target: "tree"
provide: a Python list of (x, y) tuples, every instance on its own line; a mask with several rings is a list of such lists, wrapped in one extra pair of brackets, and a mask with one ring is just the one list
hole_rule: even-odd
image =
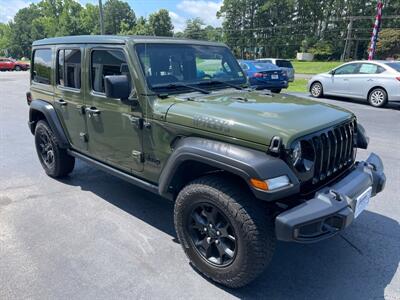
[(377, 47), (376, 51), (377, 55), (384, 59), (388, 57), (400, 57), (400, 29), (384, 29), (380, 32), (379, 37), (379, 39), (377, 43)]
[(81, 29), (83, 34), (90, 34), (88, 35), (100, 34), (99, 10), (99, 6), (88, 3), (89, 4), (86, 4), (85, 8), (81, 10), (80, 15)]
[[(104, 6), (104, 16), (105, 34), (117, 34), (124, 30), (132, 30), (136, 23), (136, 17), (134, 12), (129, 5), (129, 4), (120, 0), (108, 0)], [(124, 23), (124, 28), (121, 27)]]
[(186, 28), (185, 28), (183, 33), (185, 38), (192, 39), (201, 40), (205, 40), (207, 37), (206, 32), (203, 27), (204, 27), (204, 23), (200, 18), (196, 18), (194, 19), (190, 19), (186, 21)]
[(159, 11), (150, 15), (149, 20), (149, 24), (152, 29), (154, 35), (159, 36), (173, 36), (173, 30), (174, 28), (168, 11), (164, 9), (160, 9)]
[(222, 28), (214, 28), (213, 26), (209, 25), (204, 28), (204, 29), (206, 37), (206, 40), (210, 41), (221, 42), (223, 41), (223, 33)]
[(0, 23), (0, 56), (4, 56), (8, 55), (9, 41), (10, 32), (10, 28), (8, 24), (6, 24)]
[(149, 23), (145, 18), (141, 16), (137, 20), (136, 24), (134, 27), (129, 29), (129, 25), (128, 25), (124, 23), (122, 25), (122, 29), (120, 33), (120, 34), (125, 35), (149, 35), (147, 36), (153, 35), (153, 31)]

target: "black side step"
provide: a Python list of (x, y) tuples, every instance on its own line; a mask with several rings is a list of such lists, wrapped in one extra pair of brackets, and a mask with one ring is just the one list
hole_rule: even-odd
[(68, 150), (68, 154), (84, 161), (89, 164), (94, 166), (108, 173), (126, 181), (134, 185), (156, 194), (159, 195), (158, 186), (155, 185), (143, 180), (126, 173), (89, 157), (73, 150)]

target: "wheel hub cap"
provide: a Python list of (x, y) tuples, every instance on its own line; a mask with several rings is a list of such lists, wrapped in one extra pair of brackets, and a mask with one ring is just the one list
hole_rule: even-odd
[(219, 267), (226, 266), (232, 263), (236, 255), (237, 247), (236, 235), (231, 224), (226, 216), (216, 207), (210, 204), (202, 204), (197, 206), (193, 209), (188, 222), (188, 230), (190, 237), (195, 249), (200, 255), (204, 259), (209, 263)]

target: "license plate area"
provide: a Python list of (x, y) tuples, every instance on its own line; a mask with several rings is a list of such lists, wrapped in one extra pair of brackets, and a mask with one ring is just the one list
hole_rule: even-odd
[(360, 195), (356, 198), (356, 204), (355, 208), (354, 217), (356, 218), (365, 210), (369, 203), (369, 201), (371, 197), (372, 191), (372, 187), (370, 187), (367, 189)]
[(279, 75), (277, 75), (273, 74), (272, 76), (271, 74), (271, 79), (279, 79)]

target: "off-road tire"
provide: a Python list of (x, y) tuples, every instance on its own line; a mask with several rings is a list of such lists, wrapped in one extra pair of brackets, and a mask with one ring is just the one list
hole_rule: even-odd
[(378, 107), (383, 107), (387, 104), (388, 100), (388, 95), (386, 91), (382, 88), (376, 88), (372, 90), (371, 90), (368, 96), (368, 101), (371, 106)]
[[(262, 273), (271, 260), (274, 252), (276, 241), (272, 219), (268, 214), (262, 203), (255, 199), (247, 187), (231, 178), (226, 178), (215, 175), (211, 175), (194, 180), (181, 190), (176, 200), (174, 211), (174, 221), (177, 234), (184, 251), (190, 260), (192, 265), (202, 274), (214, 281), (230, 288), (238, 288), (246, 285)], [(189, 232), (188, 220), (194, 207), (200, 203), (210, 203), (225, 214), (235, 231), (237, 243), (236, 254), (233, 261), (228, 265), (223, 267), (213, 265), (200, 255), (195, 246)]]
[(313, 82), (310, 88), (310, 92), (312, 96), (312, 97), (317, 98), (321, 98), (323, 95), (323, 87), (321, 83), (319, 82)]
[[(45, 120), (40, 120), (37, 124), (35, 130), (35, 144), (37, 153), (41, 164), (47, 175), (51, 177), (58, 178), (63, 177), (71, 173), (74, 168), (75, 162), (75, 158), (69, 155), (66, 150), (59, 147), (59, 143), (56, 137)], [(48, 155), (43, 154), (42, 151), (44, 143), (44, 139), (51, 150), (49, 150), (45, 153)], [(51, 151), (52, 163), (45, 162), (48, 156), (49, 151)]]

